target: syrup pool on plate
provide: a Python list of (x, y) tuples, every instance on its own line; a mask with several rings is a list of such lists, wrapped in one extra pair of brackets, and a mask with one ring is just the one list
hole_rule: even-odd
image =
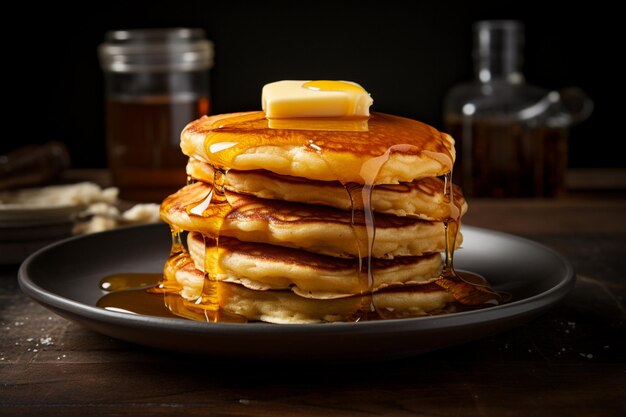
[[(433, 283), (446, 290), (462, 305), (481, 306), (498, 304), (503, 298), (491, 289), (485, 280), (469, 272), (457, 273), (453, 266), (454, 252), (461, 222), (462, 211), (452, 185), (453, 151), (448, 145), (449, 137), (430, 126), (415, 120), (368, 111), (372, 101), (367, 92), (358, 84), (344, 81), (317, 80), (305, 82), (288, 81), (269, 84), (264, 87), (262, 101), (264, 111), (230, 114), (212, 117), (210, 124), (204, 118), (191, 123), (186, 128), (190, 134), (202, 135), (204, 149), (214, 171), (213, 183), (207, 194), (195, 201), (186, 202), (185, 211), (191, 220), (210, 222), (215, 233), (204, 234), (204, 247), (220, 248), (220, 228), (233, 210), (223, 189), (230, 169), (235, 168), (243, 156), (265, 147), (297, 149), (320, 160), (314, 179), (339, 181), (343, 186), (351, 203), (352, 233), (358, 252), (357, 273), (360, 278), (361, 297), (370, 303), (353, 320), (381, 319), (387, 315), (378, 310), (372, 294), (374, 280), (372, 264), (377, 225), (372, 203), (372, 193), (376, 186), (399, 181), (397, 176), (391, 181), (385, 171), (388, 161), (398, 155), (420, 155), (431, 163), (431, 172), (443, 178), (443, 195), (449, 206), (449, 215), (444, 220), (445, 245), (442, 274)], [(220, 305), (218, 273), (219, 267), (218, 250), (206, 251), (203, 269), (205, 276), (201, 293), (195, 300), (183, 300), (178, 294), (181, 289), (175, 278), (166, 276), (147, 291), (160, 294), (164, 305), (177, 316), (208, 321), (221, 321), (225, 317)], [(118, 290), (105, 295), (101, 304), (110, 309), (132, 310), (132, 299), (143, 283), (139, 277), (126, 288), (110, 278), (109, 288)], [(172, 225), (172, 248), (166, 269), (189, 261), (181, 236), (182, 231)], [(365, 223), (367, 245), (359, 242), (356, 218)], [(293, 176), (293, 172), (281, 172), (279, 168), (275, 174)], [(139, 305), (145, 307), (145, 296), (141, 294)]]

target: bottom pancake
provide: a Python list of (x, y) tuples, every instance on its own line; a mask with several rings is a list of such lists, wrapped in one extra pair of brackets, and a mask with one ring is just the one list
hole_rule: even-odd
[(386, 319), (414, 317), (454, 312), (456, 305), (454, 297), (447, 291), (433, 283), (403, 287), (399, 289), (381, 290), (370, 295), (320, 300), (301, 297), (290, 291), (271, 290), (265, 291), (251, 290), (241, 285), (216, 281), (211, 283), (215, 305), (200, 305), (195, 302), (201, 297), (205, 281), (204, 273), (196, 268), (187, 254), (184, 253), (170, 259), (165, 266), (165, 280), (162, 286), (172, 292), (177, 292), (182, 297), (184, 302), (169, 303), (179, 310), (171, 312), (187, 317), (201, 316), (200, 312), (204, 309), (211, 311), (218, 310), (227, 314), (237, 315), (249, 321), (262, 321), (271, 323), (284, 324), (348, 321), (357, 321), (366, 318), (382, 318)]

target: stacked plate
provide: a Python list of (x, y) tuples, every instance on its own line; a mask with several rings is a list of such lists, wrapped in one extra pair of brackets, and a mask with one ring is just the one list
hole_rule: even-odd
[(28, 188), (6, 191), (0, 191), (0, 264), (14, 264), (22, 261), (33, 252), (49, 244), (72, 235), (77, 215), (87, 209), (99, 204), (107, 207), (117, 202), (117, 189), (113, 188), (102, 189), (99, 185), (89, 182), (79, 182), (70, 184), (52, 185), (39, 188)]
[(74, 224), (73, 219), (85, 207), (80, 205), (36, 206), (25, 204), (0, 204), (0, 264), (16, 264), (22, 262), (26, 257), (42, 247), (61, 239), (71, 236)]

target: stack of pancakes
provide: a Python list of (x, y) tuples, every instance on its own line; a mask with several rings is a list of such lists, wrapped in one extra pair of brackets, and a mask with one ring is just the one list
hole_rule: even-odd
[(263, 112), (248, 112), (204, 117), (190, 123), (181, 134), (181, 149), (189, 158), (186, 170), (190, 180), (187, 185), (163, 201), (160, 215), (171, 227), (175, 237), (182, 236), (187, 241), (175, 246), (166, 267), (163, 287), (185, 298), (187, 307), (235, 314), (251, 321), (259, 320), (276, 323), (296, 323), (408, 317), (453, 311), (457, 299), (440, 281), (444, 264), (442, 252), (460, 245), (462, 235), (446, 227), (447, 222), (458, 225), (467, 208), (461, 192), (448, 181), (455, 156), (453, 138), (417, 121), (379, 113), (371, 114), (365, 131), (308, 129), (304, 126), (280, 129), (271, 128)]

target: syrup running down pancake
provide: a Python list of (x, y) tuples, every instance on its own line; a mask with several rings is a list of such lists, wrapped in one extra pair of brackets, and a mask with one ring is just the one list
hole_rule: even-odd
[[(418, 121), (386, 114), (373, 114), (368, 121), (368, 130), (364, 132), (316, 130), (270, 129), (265, 113), (259, 111), (204, 117), (192, 122), (185, 127), (181, 135), (181, 148), (184, 154), (222, 169), (250, 170), (263, 169), (282, 175), (292, 176), (315, 180), (365, 184), (373, 177), (375, 184), (396, 184), (426, 177), (441, 176), (451, 172), (455, 157), (454, 140), (448, 135)], [(372, 160), (383, 156), (385, 160), (378, 171)]]
[(190, 122), (181, 133), (181, 151), (188, 156), (188, 184), (162, 201), (161, 216), (172, 228), (173, 246), (158, 293), (163, 293), (166, 305), (174, 314), (193, 319), (219, 321), (225, 312), (242, 320), (295, 323), (395, 318), (448, 313), (460, 307), (479, 308), (502, 301), (486, 282), (471, 282), (453, 270), (453, 253), (462, 243), (461, 220), (468, 208), (460, 189), (451, 183), (455, 155), (453, 138), (419, 121), (381, 113), (369, 113), (370, 97), (356, 82), (326, 81), (280, 81), (263, 90), (263, 110), (210, 116)]
[(273, 245), (245, 242), (231, 238), (221, 237), (218, 245), (214, 245), (200, 233), (194, 232), (188, 234), (188, 252), (198, 270), (205, 272), (204, 267), (207, 259), (217, 259), (218, 264), (215, 279), (219, 281), (234, 282), (254, 290), (288, 289), (301, 296), (309, 298), (338, 298), (381, 289), (385, 287), (427, 283), (437, 280), (441, 273), (441, 257), (439, 253), (433, 253), (420, 256), (400, 257), (393, 259), (377, 259), (372, 263), (374, 282), (370, 284), (365, 266), (359, 267), (357, 259), (339, 258)]
[[(329, 206), (344, 210), (351, 210), (354, 203), (343, 185), (338, 181), (318, 181), (295, 177), (280, 175), (264, 170), (245, 171), (229, 170), (225, 179), (224, 188), (229, 191), (252, 195), (264, 199), (279, 200)], [(417, 217), (426, 220), (444, 220), (450, 216), (450, 205), (446, 197), (444, 180), (437, 177), (426, 177), (409, 183), (377, 185), (372, 191), (372, 210), (378, 213)], [(215, 173), (213, 166), (190, 157), (186, 169), (187, 175), (194, 180), (212, 184)], [(453, 184), (455, 205), (461, 207), (462, 216), (467, 210), (467, 205), (463, 198), (460, 187)], [(356, 183), (349, 186), (360, 188)]]
[[(270, 290), (264, 291), (255, 291), (240, 285), (224, 282), (217, 282), (216, 291), (220, 310), (240, 317), (249, 321), (262, 321), (279, 324), (292, 324), (345, 321), (355, 321), (369, 319), (414, 317), (453, 312), (457, 307), (455, 299), (448, 291), (433, 283), (395, 288), (376, 292), (372, 294), (356, 295), (349, 297), (329, 299), (314, 299), (299, 296), (289, 291)], [(170, 259), (165, 267), (165, 285), (170, 288), (177, 288), (183, 299), (172, 302), (171, 298), (165, 298), (173, 312), (182, 316), (199, 320), (205, 319), (201, 309), (195, 302), (202, 293), (206, 274), (195, 268), (193, 261), (187, 257)], [(379, 311), (371, 311), (370, 307), (373, 303), (380, 306)]]
[[(392, 258), (398, 256), (418, 256), (425, 253), (440, 252), (445, 249), (445, 226), (443, 222), (425, 221), (415, 218), (384, 215), (376, 215), (376, 237), (372, 247), (368, 249), (368, 234), (364, 212), (343, 211), (329, 207), (262, 199), (226, 191), (227, 211), (221, 206), (206, 204), (206, 200), (212, 198), (213, 186), (198, 182), (184, 187), (163, 201), (160, 214), (166, 222), (186, 231), (196, 231), (212, 237), (219, 236), (234, 237), (242, 241), (257, 242), (302, 249), (312, 252), (341, 257), (356, 257), (370, 250), (374, 258)], [(462, 239), (458, 237), (456, 245), (460, 245)]]

